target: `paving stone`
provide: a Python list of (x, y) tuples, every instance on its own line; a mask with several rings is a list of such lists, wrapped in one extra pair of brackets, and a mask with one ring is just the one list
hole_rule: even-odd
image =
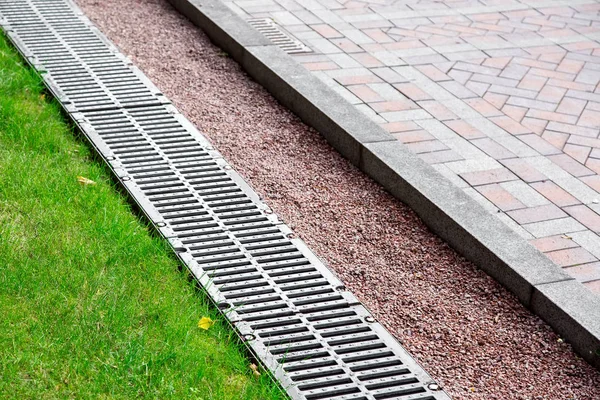
[(586, 227), (582, 225), (573, 218), (568, 217), (564, 218), (521, 225), (536, 238), (572, 233), (570, 232), (586, 231)]
[(487, 154), (495, 159), (499, 160), (516, 157), (514, 154), (498, 143), (494, 140), (489, 138), (483, 138), (481, 139), (477, 139), (470, 141), (472, 143)]
[(483, 185), (493, 183), (497, 183), (515, 180), (519, 178), (516, 176), (506, 168), (499, 168), (485, 171), (468, 172), (460, 174), (459, 175), (470, 184), (473, 186)]
[(545, 205), (551, 203), (545, 197), (541, 195), (528, 184), (520, 180), (510, 181), (501, 183), (500, 185), (514, 196), (520, 201), (528, 207), (533, 207)]
[(580, 246), (567, 235), (558, 235), (556, 236), (552, 236), (541, 238), (535, 239), (529, 242), (533, 245), (539, 250), (543, 252), (548, 252), (557, 250), (561, 250), (571, 248), (579, 247)]
[(547, 179), (547, 177), (525, 161), (517, 158), (512, 158), (510, 159), (500, 160), (500, 162), (512, 172), (525, 182), (530, 183), (542, 181)]
[(525, 208), (525, 205), (518, 200), (507, 191), (497, 184), (490, 184), (476, 187), (475, 189), (495, 206), (501, 210), (505, 212), (518, 209)]
[(600, 232), (600, 215), (588, 207), (584, 205), (577, 205), (573, 206), (565, 207), (562, 209), (589, 229), (595, 232)]
[(575, 177), (579, 177), (593, 175), (596, 173), (585, 167), (567, 154), (556, 154), (548, 157), (550, 160)]
[(569, 267), (582, 264), (591, 263), (598, 260), (595, 257), (584, 249), (579, 247), (575, 248), (572, 248), (545, 253), (550, 259), (560, 266), (565, 267)]
[(600, 262), (594, 262), (585, 264), (567, 268), (564, 270), (576, 279), (582, 283), (596, 281), (600, 282)]
[(531, 186), (548, 199), (552, 202), (560, 207), (572, 205), (579, 204), (578, 200), (563, 189), (551, 181), (546, 181), (544, 182), (531, 183)]
[(455, 162), (463, 159), (464, 158), (452, 150), (446, 150), (442, 151), (427, 153), (419, 154), (420, 158), (429, 164), (433, 164)]
[(567, 214), (563, 212), (560, 208), (553, 204), (547, 204), (542, 206), (530, 207), (506, 213), (520, 225), (524, 224), (537, 222), (554, 219), (567, 217)]

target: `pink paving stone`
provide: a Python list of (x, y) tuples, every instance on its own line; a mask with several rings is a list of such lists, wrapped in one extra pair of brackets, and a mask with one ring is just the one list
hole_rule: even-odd
[(543, 252), (548, 252), (557, 250), (561, 250), (571, 248), (579, 247), (579, 245), (572, 240), (566, 236), (562, 235), (556, 235), (558, 236), (553, 236), (535, 239), (529, 242), (539, 250)]
[(423, 66), (418, 66), (417, 69), (424, 74), (429, 78), (432, 80), (437, 82), (451, 80), (451, 78), (447, 75), (434, 66), (432, 65), (421, 65)]
[(339, 69), (338, 65), (332, 62), (311, 62), (307, 63), (303, 63), (302, 65), (309, 70), (314, 71), (328, 70), (332, 70)]
[(442, 150), (446, 150), (449, 148), (438, 140), (431, 140), (429, 141), (423, 141), (408, 143), (406, 145), (410, 150), (417, 154), (433, 152)]
[(532, 133), (532, 131), (511, 118), (507, 116), (501, 116), (497, 117), (488, 118), (497, 125), (508, 132), (514, 135), (518, 135)]
[(548, 205), (526, 208), (509, 212), (507, 214), (516, 221), (520, 225), (537, 222), (549, 220), (566, 217), (567, 216), (560, 208), (553, 204), (548, 204)]
[(591, 151), (591, 148), (585, 146), (581, 146), (570, 144), (566, 144), (563, 149), (563, 151), (581, 164), (585, 164), (586, 161)]
[(561, 132), (557, 132), (549, 130), (545, 130), (543, 134), (542, 133), (542, 138), (548, 142), (555, 147), (560, 149), (563, 148), (569, 137), (569, 135)]
[(494, 68), (502, 69), (506, 67), (511, 60), (511, 57), (491, 57), (493, 58), (488, 58), (484, 61), (483, 65), (488, 66)]
[(407, 97), (414, 101), (428, 100), (432, 97), (414, 84), (410, 83), (400, 83), (392, 85), (397, 89), (403, 94)]
[(566, 73), (553, 71), (548, 69), (536, 68), (532, 68), (530, 71), (531, 74), (538, 76), (563, 80), (567, 81), (571, 81), (575, 79), (575, 75)]
[(452, 150), (444, 150), (435, 152), (419, 154), (420, 158), (429, 164), (434, 164), (445, 163), (455, 161), (463, 160), (462, 156)]
[(353, 42), (350, 40), (346, 38), (335, 38), (330, 41), (344, 52), (347, 53), (355, 53), (362, 52), (363, 50)]
[(500, 109), (503, 107), (509, 96), (505, 95), (488, 92), (482, 97), (496, 108)]
[(371, 102), (381, 101), (385, 100), (378, 95), (374, 90), (365, 85), (352, 85), (346, 87), (364, 102), (368, 103)]
[(598, 174), (600, 174), (600, 159), (589, 158), (586, 163), (585, 166), (591, 170), (592, 170)]
[(365, 29), (361, 31), (369, 36), (373, 40), (378, 43), (387, 43), (394, 42), (394, 39), (393, 39), (380, 29)]
[(535, 134), (527, 134), (523, 135), (519, 135), (518, 138), (525, 143), (543, 155), (554, 155), (563, 154), (560, 150), (553, 146), (544, 139), (539, 136)]
[(594, 232), (600, 232), (600, 215), (588, 207), (584, 205), (574, 205), (576, 206), (564, 207), (563, 210)]
[(485, 117), (490, 117), (501, 116), (504, 114), (501, 112), (491, 104), (485, 100), (481, 98), (475, 98), (471, 99), (468, 99), (464, 101), (474, 109)]
[(329, 25), (325, 24), (318, 24), (316, 25), (310, 25), (310, 27), (318, 33), (325, 38), (329, 39), (336, 38), (342, 38), (345, 36), (339, 32)]
[(381, 126), (386, 130), (391, 133), (398, 132), (416, 130), (420, 130), (421, 128), (420, 126), (415, 123), (411, 121), (398, 121), (400, 122), (395, 122), (383, 124)]
[[(521, 124), (539, 135), (541, 135), (543, 132), (549, 121), (542, 119), (527, 117), (526, 117), (521, 120)], [(536, 110), (531, 110), (527, 113), (531, 113), (531, 111), (535, 111)]]
[(449, 121), (444, 121), (445, 125), (464, 138), (469, 140), (474, 139), (487, 137), (484, 134), (464, 120), (451, 120)]
[(552, 181), (545, 181), (543, 182), (539, 182), (531, 183), (531, 188), (532, 187), (549, 200), (558, 206), (562, 207), (580, 204), (578, 200)]
[(560, 102), (556, 112), (570, 115), (579, 116), (583, 112), (584, 108), (588, 101), (566, 97)]
[(423, 101), (418, 101), (417, 104), (422, 108), (428, 112), (435, 118), (441, 121), (451, 120), (459, 118), (439, 102), (434, 100), (425, 100)]
[[(596, 129), (600, 128), (600, 112), (586, 109), (583, 112), (577, 123), (582, 126)], [(600, 70), (598, 73), (600, 74)]]
[(403, 143), (410, 143), (424, 141), (434, 140), (436, 138), (428, 132), (424, 130), (411, 130), (413, 131), (398, 132), (391, 134), (396, 138)]
[(575, 124), (577, 121), (577, 117), (558, 113), (549, 111), (530, 109), (528, 113), (527, 112), (527, 117), (532, 118), (549, 121), (554, 121), (569, 124)]
[(354, 54), (350, 54), (350, 56), (360, 63), (363, 66), (367, 68), (372, 68), (384, 66), (383, 65), (378, 59), (367, 53), (352, 53)]
[(584, 287), (585, 286), (591, 291), (596, 294), (600, 295), (600, 280), (597, 280), (593, 281), (584, 283)]
[(580, 178), (584, 183), (593, 189), (600, 193), (600, 175), (595, 175), (593, 176), (589, 176)]
[(513, 210), (526, 207), (524, 205), (507, 191), (497, 184), (491, 184), (476, 187), (476, 189), (479, 193), (485, 197), (497, 207), (501, 210), (506, 212), (507, 211)]
[(587, 168), (583, 165), (567, 154), (556, 154), (548, 157), (551, 161), (559, 166), (564, 170), (576, 177), (578, 177), (590, 175), (594, 175), (594, 172)]
[(581, 282), (588, 282), (598, 280), (600, 280), (600, 262), (594, 262), (585, 264), (571, 267), (564, 269), (568, 274), (576, 279)]
[(550, 259), (560, 266), (564, 267), (568, 267), (593, 262), (598, 260), (594, 256), (584, 249), (580, 247), (562, 250), (545, 253)]
[(524, 89), (538, 91), (542, 89), (547, 82), (548, 78), (531, 75), (526, 75), (521, 81), (517, 87), (521, 89)]
[(564, 96), (567, 91), (567, 89), (549, 86), (545, 86), (539, 93), (537, 97), (537, 100), (554, 103), (558, 103), (562, 100)]
[(528, 110), (527, 108), (517, 106), (509, 105), (505, 105), (502, 109), (503, 112), (512, 119), (518, 122), (519, 122), (523, 119), (526, 114)]
[(584, 63), (585, 62), (576, 60), (564, 59), (559, 65), (556, 70), (562, 72), (564, 72), (572, 74), (578, 74), (584, 65)]
[(485, 185), (485, 184), (498, 183), (516, 180), (519, 178), (512, 173), (512, 172), (505, 168), (498, 168), (496, 169), (482, 171), (470, 172), (464, 173), (459, 175), (472, 186)]
[(527, 183), (537, 182), (542, 181), (548, 178), (524, 160), (516, 158), (501, 160), (500, 161), (502, 164), (514, 173), (522, 180)]
[(413, 109), (418, 109), (419, 107), (413, 102), (409, 100), (400, 100), (398, 101), (386, 101), (369, 104), (371, 108), (372, 108), (378, 113), (384, 112), (401, 111)]

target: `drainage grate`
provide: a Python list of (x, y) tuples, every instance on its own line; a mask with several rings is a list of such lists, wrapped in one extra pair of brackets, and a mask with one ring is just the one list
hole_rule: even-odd
[(308, 53), (312, 51), (309, 48), (299, 41), (284, 31), (270, 18), (263, 18), (261, 19), (251, 19), (247, 20), (248, 23), (272, 42), (289, 54)]
[(46, 84), (162, 235), (167, 239), (183, 262), (208, 293), (253, 352), (278, 379), (293, 399), (421, 399), (449, 399), (444, 392), (439, 391), (425, 372), (324, 265), (270, 210), (210, 144), (126, 58), (67, 0), (0, 0), (0, 24), (22, 54), (42, 75)]

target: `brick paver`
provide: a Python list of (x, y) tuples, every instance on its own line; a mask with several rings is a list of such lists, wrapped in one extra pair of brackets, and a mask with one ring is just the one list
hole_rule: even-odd
[(511, 0), (483, 2), (468, 0), (301, 0), (234, 0), (225, 3), (245, 18), (271, 18), (311, 49), (312, 53), (294, 55), (296, 59), (331, 87), (473, 197), (593, 291), (600, 293), (600, 96), (600, 2), (592, 0)]

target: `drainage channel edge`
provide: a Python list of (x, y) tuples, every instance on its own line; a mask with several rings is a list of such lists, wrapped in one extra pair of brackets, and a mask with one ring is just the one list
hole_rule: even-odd
[(169, 242), (179, 258), (205, 290), (249, 348), (277, 379), (293, 399), (406, 399), (450, 399), (431, 378), (354, 296), (290, 229), (268, 207), (201, 134), (137, 68), (68, 0), (0, 0), (0, 26), (28, 63), (40, 73), (46, 85), (162, 236)]

